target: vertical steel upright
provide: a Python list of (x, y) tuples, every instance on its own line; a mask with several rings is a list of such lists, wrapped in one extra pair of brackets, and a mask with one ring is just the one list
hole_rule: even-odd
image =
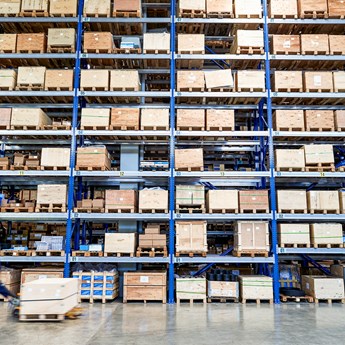
[(269, 154), (270, 188), (270, 203), (272, 215), (271, 227), (272, 241), (272, 253), (274, 258), (273, 273), (273, 281), (274, 303), (280, 303), (279, 290), (279, 264), (277, 252), (277, 239), (276, 200), (275, 175), (274, 176), (275, 164), (274, 157), (273, 134), (272, 107), (271, 91), (270, 72), (269, 47), (269, 35), (267, 9), (267, 0), (263, 0), (262, 3), (263, 7), (264, 25), (264, 37), (265, 59), (265, 77), (267, 93), (267, 117), (269, 136), (268, 138)]
[(175, 197), (175, 180), (174, 171), (175, 131), (175, 10), (176, 0), (171, 0), (170, 15), (170, 55), (171, 53), (170, 61), (170, 90), (171, 94), (170, 99), (170, 127), (169, 150), (170, 177), (169, 178), (169, 213), (170, 217), (169, 222), (169, 258), (168, 281), (168, 303), (172, 305), (175, 301), (174, 296), (174, 259), (175, 237), (175, 223), (174, 219)]
[(68, 184), (68, 208), (66, 228), (66, 243), (65, 250), (66, 254), (65, 259), (64, 273), (64, 277), (69, 277), (70, 273), (69, 256), (71, 248), (72, 226), (72, 218), (71, 218), (74, 205), (74, 188), (75, 182), (74, 175), (74, 171), (76, 160), (76, 152), (77, 140), (76, 135), (78, 119), (79, 101), (80, 66), (80, 57), (82, 38), (82, 22), (83, 6), (84, 0), (78, 0), (78, 19), (77, 26), (76, 49), (76, 56), (74, 74), (74, 90), (73, 103), (72, 126), (71, 141), (70, 164), (70, 170)]

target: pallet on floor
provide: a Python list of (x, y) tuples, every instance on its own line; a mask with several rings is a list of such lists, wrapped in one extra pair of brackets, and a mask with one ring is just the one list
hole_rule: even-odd
[(132, 299), (128, 300), (127, 299), (123, 299), (123, 303), (125, 304), (133, 302), (131, 303), (143, 303), (145, 304), (150, 303), (154, 304), (155, 302), (156, 304), (159, 303), (166, 304), (166, 300), (157, 300), (141, 299), (134, 299), (136, 300)]
[(87, 251), (76, 250), (72, 251), (72, 257), (91, 257), (93, 256), (98, 257), (102, 257), (103, 255), (103, 251)]
[(162, 248), (148, 248), (138, 247), (136, 252), (136, 256), (139, 257), (145, 256), (154, 257), (160, 256), (167, 257), (168, 255), (167, 247), (166, 246)]
[(254, 257), (261, 256), (268, 257), (268, 251), (260, 250), (233, 250), (233, 256), (238, 257), (247, 256)]
[(253, 303), (257, 303), (255, 304), (260, 305), (262, 302), (266, 303), (273, 304), (273, 299), (243, 299), (242, 297), (241, 302), (242, 304)]
[(207, 302), (206, 295), (205, 298), (191, 299), (193, 298), (189, 299), (183, 298), (184, 299), (178, 298), (177, 299), (177, 304), (185, 303), (189, 303), (191, 305), (195, 303), (199, 303), (206, 304)]
[(62, 321), (65, 319), (65, 315), (63, 314), (31, 314), (29, 315), (19, 315), (19, 321)]
[(329, 304), (338, 303), (344, 304), (345, 303), (345, 299), (344, 298), (342, 299), (320, 299), (314, 298), (314, 303), (316, 304), (320, 303), (325, 302)]
[(208, 297), (207, 300), (208, 303), (228, 303), (226, 302), (233, 303), (237, 303), (239, 302), (239, 298), (233, 297)]
[(313, 297), (308, 295), (302, 296), (287, 296), (283, 294), (280, 294), (280, 300), (283, 302), (294, 302), (298, 303), (303, 302), (313, 303), (314, 302), (314, 298)]
[(31, 252), (31, 256), (48, 256), (52, 257), (53, 256), (58, 256), (58, 257), (66, 255), (64, 250), (34, 250), (32, 251)]

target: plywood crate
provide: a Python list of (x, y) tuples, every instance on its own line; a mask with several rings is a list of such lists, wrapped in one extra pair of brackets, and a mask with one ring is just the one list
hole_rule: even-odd
[(152, 54), (164, 53), (166, 54), (170, 52), (170, 34), (168, 33), (144, 33), (143, 38), (143, 47), (144, 53), (154, 53)]
[(235, 223), (234, 246), (234, 256), (240, 256), (243, 254), (265, 254), (266, 257), (270, 249), (269, 237), (269, 233), (268, 222), (254, 221), (243, 221)]
[(112, 53), (114, 46), (113, 36), (111, 32), (85, 32), (84, 34), (84, 38), (83, 49), (84, 53)]
[(263, 211), (267, 213), (269, 212), (269, 205), (268, 190), (240, 190), (239, 193), (239, 198), (240, 212), (243, 213), (249, 211), (253, 211), (253, 213), (255, 213), (259, 211)]
[(20, 283), (21, 274), (21, 270), (19, 269), (14, 269), (5, 267), (1, 267), (0, 270), (0, 280), (2, 284), (8, 285)]
[(272, 38), (272, 53), (275, 54), (287, 54), (285, 55), (294, 54), (299, 54), (301, 50), (300, 36), (298, 35), (273, 35)]
[(205, 190), (204, 186), (200, 185), (176, 185), (176, 196), (175, 194), (176, 202), (176, 208), (179, 208), (179, 206), (201, 206), (203, 209), (205, 205)]
[(305, 116), (306, 130), (309, 131), (334, 131), (335, 126), (334, 125), (334, 112), (331, 110), (306, 110), (305, 112)]
[(320, 300), (327, 299), (344, 299), (344, 281), (342, 278), (338, 278), (323, 276), (314, 276), (302, 275), (302, 289), (306, 294), (311, 296), (315, 298), (316, 304), (320, 298)]
[(344, 264), (334, 264), (330, 266), (331, 270), (331, 274), (334, 276), (341, 278), (344, 280), (345, 274), (345, 268)]
[(18, 34), (17, 37), (17, 41), (16, 52), (19, 53), (44, 53), (46, 48), (46, 37), (44, 33), (31, 33), (27, 34)]
[(176, 126), (177, 130), (204, 130), (205, 128), (205, 110), (203, 109), (177, 109), (176, 118)]
[(74, 53), (75, 49), (76, 34), (75, 29), (71, 28), (66, 28), (62, 29), (56, 28), (49, 28), (48, 33), (47, 52), (59, 53), (68, 52)]
[(111, 11), (111, 0), (85, 0), (84, 3), (84, 8), (83, 12), (84, 16), (97, 17), (110, 17)]
[(273, 304), (273, 279), (270, 277), (261, 275), (257, 275), (247, 276), (242, 275), (238, 277), (240, 285), (240, 294), (243, 304), (248, 300), (268, 300)]
[(276, 169), (278, 171), (304, 171), (305, 165), (304, 150), (302, 149), (276, 149), (275, 151)]
[(81, 129), (103, 129), (107, 130), (109, 128), (110, 116), (110, 109), (108, 108), (83, 108), (81, 112)]
[(49, 278), (63, 278), (64, 271), (63, 268), (59, 268), (48, 267), (44, 268), (26, 268), (22, 270), (21, 275), (21, 284), (27, 283), (35, 280)]
[(0, 34), (0, 53), (14, 53), (16, 52), (16, 48), (17, 34)]
[(334, 72), (333, 73), (333, 79), (334, 91), (337, 92), (344, 92), (345, 90), (345, 72), (341, 71), (336, 71)]
[(317, 191), (313, 190), (307, 192), (307, 196), (308, 210), (312, 213), (327, 213), (332, 212), (339, 213), (340, 207), (338, 191)]
[(343, 247), (343, 231), (341, 223), (314, 223), (310, 225), (311, 242), (315, 248), (319, 247), (324, 246), (330, 247), (336, 245), (336, 247)]
[(140, 129), (143, 130), (168, 130), (169, 128), (169, 109), (144, 108), (141, 110), (140, 123)]
[(206, 255), (208, 250), (207, 241), (207, 221), (176, 221), (176, 255), (194, 253)]
[(301, 92), (303, 89), (302, 72), (300, 71), (274, 71), (273, 81), (273, 85), (274, 91), (279, 92)]
[(232, 131), (235, 130), (235, 114), (234, 110), (226, 109), (206, 109), (206, 130), (217, 130), (222, 131), (222, 130), (226, 131), (228, 130)]
[(176, 295), (177, 303), (181, 303), (181, 300), (186, 300), (190, 301), (195, 300), (203, 300), (204, 303), (206, 303), (207, 290), (206, 281), (206, 277), (180, 277), (176, 279)]
[(298, 0), (298, 9), (299, 17), (302, 18), (327, 18), (328, 16), (328, 11), (327, 0)]
[(50, 15), (54, 17), (69, 17), (67, 16), (76, 17), (77, 15), (77, 0), (50, 0), (50, 4), (49, 11)]
[(62, 91), (72, 91), (73, 89), (73, 71), (71, 68), (70, 70), (64, 69), (55, 70), (51, 69), (52, 70), (47, 70), (45, 76), (45, 90)]
[(0, 72), (0, 90), (14, 90), (14, 89), (16, 85), (17, 74), (15, 70), (9, 69), (1, 69)]
[(165, 271), (157, 272), (159, 271), (143, 271), (139, 272), (125, 272), (124, 275), (123, 302), (124, 304), (131, 300), (146, 301), (156, 300), (161, 301), (164, 305), (166, 302), (166, 283), (167, 275)]
[(139, 91), (140, 89), (140, 83), (139, 74), (137, 70), (111, 70), (110, 73), (110, 90), (113, 91)]
[(197, 70), (189, 71), (183, 71), (179, 70), (178, 72), (177, 70), (177, 91), (204, 91), (205, 86), (204, 71), (195, 71)]
[(343, 0), (328, 0), (328, 14), (330, 18), (342, 18), (342, 20), (345, 16), (345, 9)]
[(269, 17), (274, 18), (298, 18), (297, 0), (270, 0), (268, 6), (268, 13)]
[(37, 108), (12, 108), (11, 128), (14, 129), (17, 127), (31, 127), (29, 126), (35, 127), (38, 129), (42, 128), (46, 125), (50, 125), (51, 121), (50, 117), (42, 110)]
[(105, 190), (105, 204), (106, 212), (118, 211), (119, 213), (128, 211), (132, 212), (136, 212), (137, 204), (137, 191), (133, 190)]
[(203, 150), (204, 149), (201, 148), (197, 149), (175, 149), (175, 169), (178, 170), (186, 170), (190, 171), (194, 170), (199, 171), (203, 171)]
[(206, 10), (206, 1), (204, 0), (196, 0), (192, 1), (188, 0), (179, 0), (178, 3), (178, 15), (179, 17), (183, 16), (187, 16), (193, 13), (194, 14), (198, 14), (202, 15)]
[(20, 13), (21, 0), (4, 0), (0, 2), (0, 15), (3, 16), (13, 16)]
[(309, 224), (294, 223), (290, 224), (278, 224), (278, 242), (280, 247), (291, 247), (289, 246), (298, 247), (304, 246), (306, 247), (310, 247), (310, 228)]
[(332, 72), (321, 71), (315, 72), (310, 72), (306, 71), (308, 72), (304, 72), (304, 90), (307, 92), (333, 92), (333, 77)]
[(345, 129), (345, 110), (336, 110), (334, 114), (335, 114), (335, 129), (338, 131), (344, 131)]
[(40, 89), (38, 90), (44, 89), (45, 75), (46, 71), (46, 67), (18, 67), (17, 84), (17, 89), (23, 89), (21, 88), (28, 89)]
[(112, 108), (111, 111), (111, 118), (110, 125), (111, 123), (110, 129), (129, 130), (139, 130), (140, 109), (132, 108)]
[(236, 302), (237, 301), (239, 297), (239, 283), (237, 282), (221, 281), (207, 281), (207, 295), (209, 299), (216, 298), (234, 298)]
[[(264, 50), (264, 38), (262, 30), (237, 30), (235, 36), (233, 43), (230, 50), (231, 54), (263, 54)], [(244, 5), (243, 1), (241, 1)]]
[(42, 14), (46, 15), (47, 17), (48, 13), (49, 0), (22, 0), (21, 5), (21, 9), (20, 13), (32, 13), (34, 17), (35, 16)]
[(200, 54), (204, 54), (205, 50), (205, 35), (203, 34), (178, 34), (177, 37), (177, 48), (178, 54), (196, 53)]
[(165, 213), (169, 212), (168, 211), (168, 192), (167, 190), (155, 189), (145, 189), (139, 191), (139, 213), (143, 213), (147, 211), (152, 211), (152, 213), (162, 211)]
[(61, 167), (68, 168), (70, 164), (70, 148), (42, 148), (41, 155), (41, 167), (57, 167), (57, 168)]
[(231, 69), (223, 69), (225, 70), (207, 71), (204, 72), (206, 88), (209, 91), (227, 91), (231, 90), (234, 86), (234, 82)]
[(111, 162), (107, 148), (102, 146), (90, 146), (88, 147), (77, 147), (77, 169), (82, 170), (90, 170), (94, 169), (101, 170), (111, 170)]
[(305, 129), (304, 118), (304, 111), (302, 110), (298, 110), (290, 109), (288, 110), (275, 110), (273, 114), (273, 118), (274, 126), (275, 130), (280, 131), (304, 131)]
[(12, 108), (0, 108), (0, 129), (6, 130), (10, 129), (11, 118)]
[(301, 52), (302, 54), (313, 55), (320, 54), (324, 55), (324, 54), (328, 55), (329, 53), (329, 44), (328, 35), (326, 34), (302, 34), (301, 37)]
[(238, 213), (239, 205), (238, 194), (238, 190), (209, 190), (206, 195), (206, 201), (207, 209), (209, 213)]
[(106, 233), (105, 236), (104, 249), (104, 253), (108, 254), (109, 253), (130, 254), (133, 256), (136, 249), (136, 237), (137, 237), (136, 233)]
[(37, 204), (62, 204), (66, 205), (67, 199), (67, 185), (61, 184), (39, 184), (37, 187)]
[(141, 16), (141, 0), (115, 0), (113, 4), (113, 16), (116, 17), (128, 16), (132, 17), (134, 14), (137, 18)]
[(345, 53), (345, 35), (329, 35), (329, 39), (330, 53), (332, 55), (344, 55)]
[(109, 89), (109, 71), (107, 70), (99, 70), (92, 69), (88, 70), (81, 70), (80, 88), (81, 90), (94, 91), (100, 90), (104, 91), (108, 91)]
[(208, 17), (211, 17), (215, 16), (221, 18), (228, 17), (232, 17), (233, 15), (233, 1), (231, 0), (206, 0), (206, 9)]
[(305, 190), (287, 190), (277, 190), (277, 198), (278, 212), (281, 213), (287, 212), (288, 213), (307, 213), (307, 196)]
[(339, 192), (339, 197), (340, 209), (341, 213), (345, 213), (345, 189), (340, 189)]
[(240, 0), (234, 0), (234, 8), (235, 18), (262, 18), (262, 8), (261, 1), (259, 0), (248, 0), (244, 1)]
[(334, 157), (333, 146), (329, 144), (323, 144), (319, 145), (305, 145), (304, 148), (305, 156), (305, 160), (306, 166), (321, 165), (325, 164), (326, 165), (330, 165), (334, 164)]
[[(139, 247), (137, 252), (141, 253), (141, 248), (146, 248), (150, 249), (154, 252), (155, 251), (151, 249), (166, 247), (167, 244), (166, 239), (166, 234), (148, 234), (144, 233), (146, 234), (139, 234), (139, 242), (138, 247)], [(167, 254), (163, 256), (165, 256), (168, 254), (166, 253)]]
[(236, 86), (236, 90), (239, 92), (244, 92), (251, 91), (249, 92), (258, 91), (262, 91), (262, 92), (266, 90), (265, 83), (265, 73), (264, 71), (254, 70), (238, 70), (235, 76)]

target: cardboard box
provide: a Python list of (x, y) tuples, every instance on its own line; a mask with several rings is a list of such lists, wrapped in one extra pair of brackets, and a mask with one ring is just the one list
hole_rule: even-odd
[(48, 31), (48, 40), (47, 45), (48, 47), (47, 52), (51, 51), (52, 48), (55, 49), (54, 52), (59, 49), (67, 48), (69, 49), (70, 47), (70, 52), (74, 52), (75, 50), (76, 32), (74, 28), (62, 28), (64, 29), (56, 28), (49, 28)]
[(201, 148), (199, 149), (175, 149), (175, 169), (178, 170), (185, 170), (196, 169), (202, 171), (203, 171), (203, 149)]
[(308, 71), (304, 72), (304, 90), (307, 92), (332, 92), (334, 91), (333, 84), (333, 77), (332, 72), (321, 71), (315, 72), (311, 72)]
[(136, 233), (106, 233), (105, 236), (104, 253), (127, 253), (134, 254), (134, 253), (136, 249)]
[(59, 70), (47, 70), (45, 76), (45, 90), (68, 91), (72, 91), (74, 82), (73, 75), (74, 77), (74, 72), (71, 68), (70, 70), (65, 69), (61, 69)]
[(312, 276), (302, 275), (302, 288), (305, 293), (317, 299), (344, 299), (344, 280), (340, 278), (336, 278), (324, 276)]
[(61, 204), (66, 205), (67, 201), (67, 185), (61, 184), (39, 184), (37, 187), (37, 204)]
[(270, 0), (268, 5), (268, 9), (269, 17), (274, 18), (298, 18), (297, 0)]
[(288, 189), (290, 190), (277, 190), (277, 198), (278, 212), (293, 210), (296, 211), (307, 211), (307, 198), (306, 191), (304, 190), (292, 190)]
[(305, 166), (304, 149), (276, 149), (275, 152), (276, 167), (277, 171), (284, 170), (301, 170), (303, 171)]
[(325, 211), (323, 210), (338, 211), (338, 213), (340, 208), (338, 191), (322, 191), (312, 190), (307, 192), (307, 197), (308, 209), (313, 212), (316, 211)]
[(246, 0), (245, 2), (241, 0), (234, 0), (234, 8), (235, 18), (262, 18), (262, 10), (261, 1), (259, 0)]
[(111, 111), (111, 128), (114, 129), (128, 130), (127, 129), (139, 130), (139, 125), (140, 109), (138, 108), (112, 108)]
[(310, 55), (323, 54), (329, 54), (329, 44), (328, 35), (326, 34), (303, 34), (299, 37), (301, 37), (301, 53), (304, 54)]
[(149, 129), (158, 130), (168, 130), (169, 128), (169, 109), (144, 108), (141, 110), (140, 125), (141, 130)]
[(305, 157), (305, 161), (307, 167), (310, 164), (332, 164), (334, 163), (334, 159), (333, 146), (329, 144), (322, 144), (318, 145), (305, 145), (304, 147)]
[(38, 88), (44, 89), (45, 75), (46, 71), (46, 67), (18, 67), (17, 86), (32, 86)]
[(290, 245), (301, 244), (310, 245), (310, 228), (309, 224), (293, 223), (289, 224), (278, 224), (278, 239), (279, 245), (283, 247), (286, 245)]
[(176, 227), (176, 253), (191, 253), (195, 252), (198, 253), (207, 253), (208, 249), (207, 242), (207, 221), (176, 221), (175, 225)]
[(231, 69), (226, 69), (222, 70), (210, 71), (204, 71), (206, 87), (209, 91), (209, 89), (232, 89), (234, 86), (234, 82)]
[(209, 298), (215, 298), (219, 297), (224, 298), (239, 298), (239, 283), (237, 282), (221, 281), (207, 281), (208, 288), (207, 289), (208, 293), (207, 294)]
[(197, 70), (189, 71), (184, 71), (178, 70), (177, 73), (177, 91), (189, 91), (197, 89), (201, 91), (203, 91), (205, 86), (204, 73), (204, 71), (195, 71)]
[(108, 128), (110, 120), (110, 109), (108, 108), (83, 108), (81, 112), (81, 129), (86, 129), (89, 127), (96, 128), (100, 127), (104, 127)]
[(144, 33), (143, 36), (143, 47), (144, 53), (148, 53), (152, 52), (156, 53), (160, 52), (163, 53), (170, 53), (170, 33)]
[(239, 193), (239, 201), (241, 213), (242, 212), (246, 210), (265, 210), (269, 211), (269, 205), (268, 190), (240, 190)]
[(87, 52), (92, 53), (96, 53), (105, 52), (110, 53), (113, 51), (114, 45), (113, 36), (111, 32), (85, 32), (84, 35), (84, 41), (83, 50), (86, 54)]
[(279, 92), (279, 91), (286, 92), (293, 92), (291, 91), (301, 92), (303, 89), (302, 72), (300, 71), (274, 71), (274, 76), (273, 83), (274, 91)]
[(55, 17), (70, 15), (70, 16), (75, 17), (77, 16), (77, 0), (50, 0), (50, 4), (49, 11), (50, 15)]
[(111, 162), (107, 148), (104, 146), (89, 146), (87, 147), (77, 147), (77, 162), (76, 166), (79, 168), (100, 168), (106, 170), (111, 170)]
[(207, 289), (206, 282), (206, 278), (202, 277), (196, 277), (198, 278), (190, 277), (181, 277), (176, 279), (176, 296), (178, 304), (183, 299), (191, 300), (202, 299), (206, 302), (206, 294), (207, 296), (206, 289)]
[(203, 54), (205, 51), (205, 35), (203, 34), (178, 34), (177, 37), (177, 46), (178, 54), (187, 54), (192, 52), (195, 53)]
[(273, 280), (271, 277), (258, 275), (246, 276), (242, 275), (238, 277), (240, 285), (240, 293), (242, 300), (252, 299), (259, 300), (273, 300)]
[(139, 191), (139, 212), (141, 212), (147, 210), (164, 210), (164, 214), (168, 212), (168, 192), (167, 190), (155, 189), (145, 189)]
[(70, 148), (42, 148), (41, 155), (41, 166), (44, 167), (64, 167), (68, 168), (70, 164)]
[(115, 209), (125, 210), (126, 209), (131, 210), (134, 212), (136, 211), (137, 203), (137, 191), (133, 190), (106, 190), (105, 193), (105, 208), (110, 210)]
[(88, 70), (81, 70), (80, 89), (83, 90), (95, 90), (99, 89), (101, 90), (108, 91), (109, 89), (109, 71), (107, 70), (99, 70), (92, 69)]
[(226, 109), (206, 109), (206, 130), (235, 130), (235, 114), (234, 110)]
[(205, 189), (203, 185), (176, 185), (176, 193), (175, 197), (176, 201), (176, 205), (177, 207), (181, 205), (201, 205), (203, 208), (205, 205)]
[(125, 91), (123, 90), (132, 91), (139, 91), (140, 89), (140, 81), (139, 74), (137, 70), (111, 70), (110, 73), (110, 90), (113, 91)]
[(16, 52), (16, 48), (17, 34), (0, 34), (0, 52), (5, 53), (14, 53)]
[(310, 225), (311, 243), (316, 247), (319, 245), (325, 245), (332, 244), (343, 245), (343, 231), (341, 223), (314, 223)]
[(258, 90), (260, 91), (264, 91), (266, 90), (265, 81), (265, 73), (264, 71), (254, 70), (238, 70), (236, 74), (236, 90), (239, 92), (243, 91), (246, 92), (247, 90), (254, 91)]
[(11, 126), (16, 126), (20, 127), (29, 126), (35, 126), (41, 128), (42, 128), (46, 125), (50, 125), (52, 121), (51, 120), (49, 116), (44, 113), (41, 109), (37, 108), (12, 108)]
[(225, 213), (230, 212), (238, 213), (239, 205), (238, 194), (238, 190), (222, 190), (209, 190), (206, 195), (206, 201), (207, 209), (209, 213), (213, 213), (216, 211), (225, 211)]
[(205, 110), (203, 109), (177, 109), (176, 118), (176, 126), (177, 130), (191, 130), (189, 129), (197, 128), (203, 130), (205, 127)]
[(3, 129), (10, 129), (11, 119), (12, 108), (0, 108), (0, 128)]
[(17, 74), (15, 70), (9, 69), (1, 69), (0, 72), (0, 87), (3, 89), (12, 90), (15, 88), (16, 84)]
[(111, 11), (111, 1), (109, 0), (85, 0), (84, 3), (84, 16), (90, 16), (92, 17), (97, 16), (104, 17), (102, 16), (109, 17), (110, 17)]

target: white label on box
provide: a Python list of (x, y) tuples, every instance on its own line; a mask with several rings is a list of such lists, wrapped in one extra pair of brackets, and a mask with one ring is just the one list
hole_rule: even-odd
[(291, 46), (290, 40), (285, 40), (283, 44), (283, 47), (286, 48), (290, 48)]
[(149, 277), (147, 276), (140, 276), (140, 282), (143, 283), (149, 283)]
[(40, 275), (39, 274), (38, 279), (45, 279), (49, 277), (46, 275)]
[(306, 287), (309, 291), (309, 283), (306, 283)]
[(315, 76), (314, 77), (314, 85), (317, 86), (321, 86), (321, 76), (319, 75)]

